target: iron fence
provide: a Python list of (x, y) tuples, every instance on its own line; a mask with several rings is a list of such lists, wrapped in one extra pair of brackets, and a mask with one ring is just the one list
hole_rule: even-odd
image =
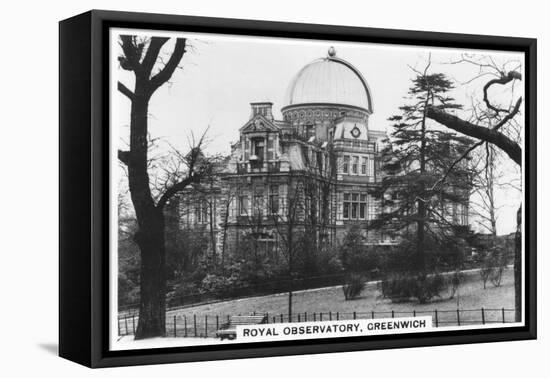
[[(307, 312), (295, 313), (289, 318), (288, 314), (250, 313), (244, 315), (265, 315), (268, 323), (292, 323), (340, 320), (375, 319), (424, 316), (432, 316), (432, 323), (434, 327), (478, 325), (510, 323), (514, 321), (515, 309), (493, 309), (481, 308), (479, 309), (468, 309), (420, 311), (373, 311), (351, 312)], [(166, 337), (216, 337), (216, 332), (225, 324), (229, 323), (231, 315), (207, 314), (166, 314)], [(136, 313), (119, 316), (118, 321), (118, 336), (126, 336), (135, 334), (140, 316)]]

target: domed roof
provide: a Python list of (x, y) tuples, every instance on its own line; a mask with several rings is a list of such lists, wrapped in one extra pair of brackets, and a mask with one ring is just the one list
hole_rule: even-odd
[(367, 82), (358, 70), (348, 62), (342, 59), (337, 58), (335, 50), (331, 46), (327, 57), (318, 59), (310, 63), (301, 69), (293, 79), (290, 84), (287, 91), (285, 101), (286, 106), (299, 104), (326, 103), (342, 105), (348, 105), (358, 107), (372, 113), (372, 98)]

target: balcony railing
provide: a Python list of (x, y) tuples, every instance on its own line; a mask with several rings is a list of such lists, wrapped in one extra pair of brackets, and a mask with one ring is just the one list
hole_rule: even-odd
[(376, 152), (375, 145), (374, 143), (368, 141), (358, 140), (342, 140), (338, 141), (334, 141), (334, 147), (337, 148), (361, 148), (366, 150), (364, 151), (372, 152)]
[(253, 162), (237, 163), (237, 173), (241, 174), (250, 173), (275, 173), (280, 172), (280, 162), (276, 161), (277, 162), (262, 161), (258, 162)]

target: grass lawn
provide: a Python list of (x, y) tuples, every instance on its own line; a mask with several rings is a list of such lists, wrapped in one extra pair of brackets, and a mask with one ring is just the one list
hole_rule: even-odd
[[(367, 285), (358, 299), (346, 301), (341, 287), (333, 287), (294, 292), (293, 297), (293, 311), (292, 322), (308, 321), (382, 318), (431, 315), (434, 326), (451, 326), (487, 323), (498, 323), (514, 321), (514, 292), (513, 269), (509, 268), (504, 272), (501, 287), (494, 287), (489, 281), (485, 290), (478, 272), (468, 272), (455, 297), (450, 300), (448, 294), (422, 305), (415, 302), (393, 303), (387, 299), (382, 298), (376, 284), (372, 283)], [(226, 322), (230, 315), (268, 314), (269, 323), (288, 322), (288, 293), (246, 298), (191, 307), (169, 311), (166, 317), (166, 336), (185, 336), (214, 337), (219, 326)], [(119, 319), (119, 335), (132, 335), (137, 322), (137, 315)]]
[[(293, 321), (298, 320), (296, 316), (300, 313), (302, 322), (307, 311), (308, 320), (312, 320), (313, 312), (319, 321), (319, 315), (325, 320), (336, 320), (337, 312), (339, 319), (351, 319), (355, 311), (357, 318), (372, 317), (372, 310), (377, 318), (390, 317), (393, 309), (395, 316), (412, 316), (414, 311), (419, 315), (433, 315), (434, 310), (438, 309), (441, 326), (447, 322), (456, 324), (456, 312), (457, 308), (461, 310), (460, 319), (464, 322), (481, 320), (481, 307), (487, 309), (485, 313), (486, 321), (502, 321), (502, 308), (509, 310), (514, 309), (514, 294), (513, 271), (510, 267), (504, 272), (501, 287), (495, 287), (488, 281), (485, 291), (478, 272), (468, 273), (464, 282), (453, 299), (449, 299), (447, 294), (426, 304), (420, 304), (412, 302), (404, 303), (393, 303), (389, 300), (382, 298), (376, 284), (368, 284), (359, 299), (346, 301), (341, 287), (326, 288), (297, 292), (293, 293)], [(279, 321), (282, 313), (284, 321), (288, 321), (288, 293), (241, 299), (191, 307), (179, 310), (170, 311), (167, 315), (167, 319), (176, 315), (190, 317), (218, 316), (223, 319), (230, 315), (243, 315), (268, 313), (271, 322), (276, 317), (275, 321)], [(506, 311), (505, 316), (509, 321), (513, 321), (513, 311)], [(467, 310), (475, 310), (470, 314)]]

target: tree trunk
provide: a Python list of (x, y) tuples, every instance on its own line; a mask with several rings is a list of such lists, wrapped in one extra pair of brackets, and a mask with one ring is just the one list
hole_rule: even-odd
[(170, 79), (185, 53), (186, 39), (177, 38), (173, 52), (163, 68), (152, 77), (151, 73), (156, 63), (162, 47), (170, 39), (166, 37), (152, 37), (142, 59), (145, 43), (137, 42), (134, 36), (120, 36), (120, 42), (123, 52), (119, 59), (122, 69), (135, 72), (135, 88), (132, 93), (123, 83), (118, 82), (118, 90), (131, 100), (130, 127), (130, 151), (119, 151), (118, 157), (128, 167), (128, 181), (130, 193), (138, 224), (135, 240), (140, 249), (141, 259), (140, 282), (140, 313), (135, 338), (140, 339), (165, 335), (166, 288), (165, 255), (165, 226), (163, 209), (170, 197), (192, 180), (180, 182), (168, 189), (156, 205), (151, 192), (148, 170), (148, 111), (149, 101), (154, 92)]
[(289, 281), (288, 304), (288, 316), (289, 320), (287, 321), (291, 322), (292, 316), (292, 307), (293, 285), (293, 258), (292, 254), (293, 250), (292, 241), (293, 243), (292, 236), (292, 231), (291, 233), (290, 231), (288, 240), (289, 244), (288, 250), (289, 256), (289, 261), (288, 259), (289, 264), (288, 267), (289, 267), (288, 271)]
[(291, 322), (292, 316), (292, 300), (293, 292), (292, 283), (292, 279), (290, 279), (289, 283), (288, 302), (288, 312), (289, 322)]
[(150, 337), (165, 336), (165, 269), (164, 220), (162, 210), (157, 209), (151, 195), (147, 165), (147, 124), (149, 96), (136, 91), (136, 95), (131, 108), (131, 130), (130, 141), (131, 153), (128, 165), (129, 188), (139, 227), (135, 237), (136, 242), (140, 248), (141, 256), (140, 285), (140, 313), (135, 338), (140, 339)]
[(165, 296), (166, 292), (164, 226), (164, 221), (162, 212), (156, 209), (147, 217), (147, 221), (135, 236), (136, 241), (140, 248), (141, 254), (140, 287), (140, 308), (138, 324), (135, 336), (135, 339), (140, 339), (165, 335), (165, 313), (166, 309)]
[(222, 247), (221, 254), (221, 265), (222, 271), (225, 271), (225, 256), (226, 250), (227, 236), (228, 224), (230, 205), (230, 200), (228, 200), (228, 202), (225, 208), (225, 211), (223, 225)]
[(521, 205), (517, 212), (517, 225), (515, 237), (514, 269), (514, 278), (515, 300), (515, 322), (522, 322), (522, 260), (521, 256), (522, 252), (521, 233), (522, 216), (521, 211)]
[(416, 257), (417, 269), (417, 273), (420, 273), (423, 277), (425, 274), (425, 260), (424, 251), (425, 229), (425, 224), (424, 220), (426, 216), (426, 210), (424, 202), (422, 200), (418, 200), (418, 215), (419, 219), (417, 223), (417, 252)]
[[(424, 252), (425, 244), (425, 227), (426, 209), (425, 198), (420, 198), (417, 202), (418, 210), (417, 233), (417, 251), (416, 255), (417, 273), (420, 273), (422, 279), (424, 279), (426, 275), (425, 268), (425, 250)], [(421, 141), (419, 161), (420, 167), (420, 183), (421, 187), (420, 190), (421, 196), (425, 196), (425, 187), (423, 175), (425, 174), (426, 170), (426, 111), (430, 97), (430, 92), (426, 96), (426, 100), (424, 104), (424, 108), (423, 117), (421, 123)]]
[[(288, 226), (288, 235), (287, 239), (288, 243), (288, 268), (289, 282), (288, 305), (288, 312), (289, 322), (291, 322), (292, 314), (292, 307), (293, 285), (293, 253), (294, 249), (293, 244), (293, 228), (290, 223)], [(294, 223), (294, 219), (292, 219), (292, 223)]]
[(216, 199), (211, 199), (209, 202), (209, 219), (210, 223), (209, 227), (210, 235), (210, 240), (212, 251), (212, 258), (215, 266), (217, 263), (217, 257), (216, 242), (214, 226), (214, 222), (215, 210), (213, 202)]

